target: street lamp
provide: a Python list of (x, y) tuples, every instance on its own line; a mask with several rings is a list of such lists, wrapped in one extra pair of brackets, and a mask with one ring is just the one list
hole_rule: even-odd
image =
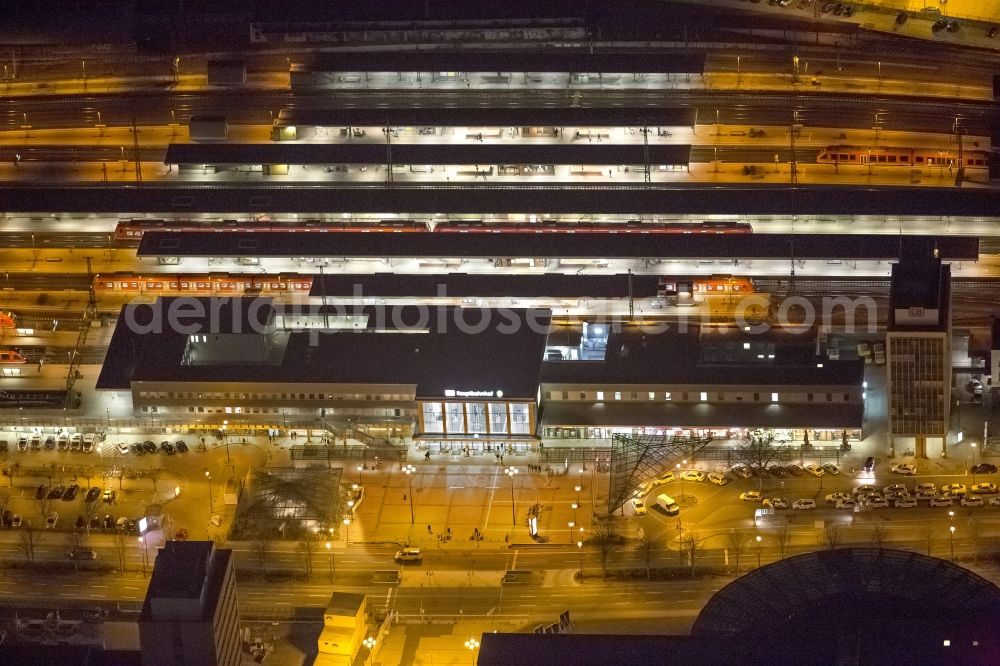
[(343, 523), (345, 526), (345, 547), (349, 541), (349, 527), (352, 519), (348, 518), (343, 519)]
[(325, 547), (328, 552), (329, 558), (329, 565), (330, 581), (331, 585), (333, 584), (335, 567), (334, 562), (334, 555), (332, 549), (332, 544), (328, 540), (325, 544)]
[(571, 507), (573, 509), (574, 515), (574, 523), (577, 522), (577, 512), (579, 505), (578, 503), (573, 503), (572, 502)]
[(583, 545), (583, 541), (581, 540), (576, 543), (579, 552), (580, 566), (580, 574), (581, 584), (583, 581), (584, 576), (583, 561), (583, 553), (582, 549)]
[(362, 641), (363, 645), (367, 648), (369, 652), (368, 656), (365, 661), (366, 665), (371, 658), (373, 653), (373, 649), (377, 642), (375, 638), (371, 636), (369, 636)]
[(409, 498), (411, 514), (411, 525), (415, 523), (414, 514), (412, 484), (412, 474), (415, 473), (416, 469), (413, 465), (408, 464), (402, 467), (402, 471), (407, 475), (409, 486)]
[[(683, 475), (680, 470), (681, 470), (682, 463), (677, 463), (675, 467), (678, 472), (680, 479), (680, 487), (681, 491), (679, 499), (684, 499), (684, 487), (683, 482), (684, 480)], [(681, 461), (684, 465), (688, 464), (686, 459)]]
[(956, 529), (954, 525), (949, 526), (950, 538), (950, 544), (951, 558), (953, 562), (955, 558), (954, 549), (954, 534)]
[(358, 473), (358, 484), (361, 485), (362, 483), (362, 476), (363, 466), (359, 464), (356, 468), (356, 469)]
[(575, 526), (575, 522), (573, 521), (569, 521), (568, 524), (568, 529), (570, 541), (571, 545), (573, 541), (573, 527)]
[(465, 642), (465, 646), (471, 650), (472, 654), (472, 664), (476, 664), (475, 655), (475, 650), (479, 648), (480, 642), (473, 638), (471, 638)]
[(504, 472), (510, 477), (511, 487), (512, 516), (512, 525), (516, 525), (516, 512), (515, 508), (514, 485), (514, 478), (518, 473), (518, 469), (514, 467), (507, 467)]
[(221, 429), (224, 443), (226, 447), (227, 457), (227, 464), (230, 464), (230, 454), (228, 436), (228, 420), (224, 420)]
[(976, 465), (976, 442), (970, 443), (972, 455), (972, 460), (971, 471), (973, 479), (973, 485), (977, 484), (976, 483), (976, 471), (975, 473)]
[(209, 471), (205, 469), (205, 475), (208, 481), (209, 491), (210, 513), (214, 513), (213, 495), (212, 486), (212, 482), (211, 484), (212, 479)]
[(761, 547), (762, 537), (758, 534), (755, 538), (757, 546), (757, 551), (758, 569), (761, 565)]

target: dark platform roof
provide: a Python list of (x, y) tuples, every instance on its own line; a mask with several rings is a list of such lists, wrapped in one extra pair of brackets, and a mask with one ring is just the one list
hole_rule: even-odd
[[(124, 305), (96, 386), (100, 389), (127, 390), (131, 381), (163, 381), (267, 383), (332, 383), (415, 384), (418, 396), (444, 396), (444, 390), (483, 386), (484, 381), (509, 398), (535, 399), (550, 314), (548, 310), (491, 310), (447, 307), (421, 308), (404, 306), (388, 308), (364, 307), (344, 309), (343, 314), (369, 316), (368, 329), (316, 334), (291, 332), (280, 365), (181, 365), (188, 335), (214, 332), (209, 318), (189, 318), (182, 322), (190, 327), (182, 333), (166, 325), (160, 333), (143, 333), (138, 326), (122, 325), (130, 320), (144, 325), (157, 313), (166, 313), (177, 298), (160, 298), (155, 304)], [(182, 299), (187, 303), (200, 303), (206, 313), (211, 312), (212, 302), (229, 301), (247, 310), (261, 302), (269, 305), (270, 299), (204, 299)], [(383, 331), (404, 327), (426, 329), (428, 333), (387, 333)], [(510, 324), (512, 318), (520, 323), (516, 326)]]
[(284, 184), (275, 186), (190, 184), (178, 186), (154, 184), (110, 186), (100, 184), (60, 187), (0, 187), (0, 212), (154, 214), (229, 213), (328, 213), (332, 212), (469, 213), (583, 214), (587, 213), (765, 215), (835, 215), (983, 217), (996, 218), (1000, 209), (1000, 191), (959, 188), (806, 186), (728, 185), (720, 188), (714, 185), (586, 185), (548, 182), (544, 185), (503, 186), (467, 183), (424, 185), (334, 185)]
[(542, 381), (547, 384), (590, 384), (594, 385), (647, 384), (691, 385), (693, 391), (704, 385), (739, 386), (757, 385), (779, 392), (785, 388), (813, 385), (862, 387), (864, 365), (859, 361), (825, 361), (822, 367), (817, 367), (813, 336), (804, 335), (798, 344), (774, 346), (774, 359), (759, 362), (700, 362), (704, 345), (693, 330), (683, 334), (675, 331), (645, 332), (641, 327), (625, 326), (609, 334), (605, 359), (601, 361), (547, 361), (543, 364)]
[(513, 127), (537, 126), (554, 127), (617, 127), (621, 126), (680, 127), (693, 126), (697, 112), (691, 107), (496, 107), (440, 108), (418, 107), (374, 109), (366, 108), (304, 108), (300, 105), (294, 108), (281, 110), (275, 123), (279, 126), (330, 126), (334, 127), (365, 126), (409, 126), (444, 127), (454, 126)]
[(542, 424), (548, 426), (609, 427), (674, 427), (728, 428), (745, 427), (778, 428), (861, 428), (864, 420), (864, 404), (754, 404), (750, 403), (726, 404), (618, 402), (589, 403), (566, 401), (548, 401), (541, 414)]
[[(443, 275), (383, 274), (364, 275), (326, 274), (314, 277), (311, 296), (340, 297), (401, 297), (424, 298), (428, 297), (505, 298), (553, 297), (558, 298), (623, 298), (629, 296), (629, 275), (596, 275), (578, 276), (559, 274), (536, 275), (460, 274), (452, 273)], [(656, 276), (631, 276), (631, 294), (636, 298), (648, 298), (657, 296), (660, 278)]]
[(896, 259), (902, 247), (929, 243), (938, 246), (941, 258), (972, 259), (978, 258), (978, 239), (974, 237), (941, 237), (873, 235), (822, 235), (732, 234), (467, 234), (421, 233), (378, 234), (254, 232), (194, 233), (150, 231), (144, 234), (138, 250), (138, 256), (222, 257), (433, 257), (666, 258), (769, 258)]
[[(394, 143), (391, 148), (391, 160), (396, 165), (438, 165), (442, 164), (479, 165), (513, 164), (600, 165), (639, 165), (647, 162), (652, 165), (688, 165), (690, 158), (690, 145), (599, 144), (496, 144), (486, 143), (452, 144)], [(231, 165), (254, 164), (384, 164), (388, 161), (386, 145), (379, 143), (298, 143), (278, 142), (262, 144), (238, 144), (228, 143), (206, 144), (169, 144), (164, 164), (189, 165), (198, 164)]]
[(706, 55), (698, 53), (673, 53), (633, 51), (612, 53), (577, 50), (550, 51), (515, 49), (500, 51), (467, 50), (457, 51), (411, 49), (395, 51), (322, 53), (310, 60), (305, 69), (317, 72), (488, 72), (585, 73), (655, 73), (700, 74), (704, 71)]

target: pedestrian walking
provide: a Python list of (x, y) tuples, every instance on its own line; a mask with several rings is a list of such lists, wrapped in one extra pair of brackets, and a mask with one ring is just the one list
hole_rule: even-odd
[(407, 495), (405, 492), (403, 495), (403, 500), (404, 502), (407, 501)]
[(432, 534), (432, 528), (430, 524), (428, 524), (427, 527), (428, 533), (431, 534)]

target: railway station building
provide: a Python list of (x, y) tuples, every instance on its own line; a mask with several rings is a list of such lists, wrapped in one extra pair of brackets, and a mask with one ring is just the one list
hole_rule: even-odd
[[(238, 434), (269, 429), (310, 428), (342, 435), (364, 433), (355, 439), (406, 440), (429, 452), (488, 450), (502, 444), (508, 450), (529, 450), (541, 443), (606, 446), (613, 434), (690, 434), (727, 438), (749, 429), (770, 428), (784, 441), (839, 441), (863, 437), (863, 366), (858, 362), (816, 361), (812, 337), (750, 336), (731, 330), (663, 331), (609, 321), (572, 327), (552, 326), (550, 311), (415, 306), (299, 309), (277, 306), (269, 299), (164, 298), (123, 308), (97, 387), (118, 393), (132, 404), (135, 415), (177, 430), (211, 423)], [(182, 326), (155, 326), (183, 308), (187, 315)]]

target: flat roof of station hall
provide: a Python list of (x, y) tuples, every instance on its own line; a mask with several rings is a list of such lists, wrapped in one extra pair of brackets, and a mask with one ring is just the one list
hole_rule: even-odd
[[(445, 389), (480, 387), (487, 377), (492, 390), (502, 390), (505, 397), (513, 399), (535, 399), (550, 316), (549, 310), (506, 310), (518, 325), (506, 325), (511, 319), (489, 309), (440, 307), (351, 308), (342, 314), (368, 317), (367, 327), (314, 335), (309, 331), (285, 333), (287, 340), (274, 365), (231, 362), (190, 366), (182, 363), (190, 334), (244, 332), (249, 336), (268, 330), (275, 314), (283, 311), (271, 305), (271, 299), (210, 298), (160, 298), (153, 304), (124, 305), (97, 383), (98, 390), (128, 390), (133, 382), (189, 382), (394, 384), (415, 385), (418, 396), (443, 396)], [(141, 326), (160, 316), (167, 322), (171, 306), (201, 307), (202, 316), (184, 316), (184, 330), (166, 325), (156, 332), (144, 332)], [(293, 317), (302, 311), (293, 309), (286, 311)], [(210, 317), (213, 307), (220, 315)]]
[(187, 215), (197, 213), (242, 214), (326, 213), (501, 214), (602, 214), (772, 215), (811, 216), (838, 215), (980, 217), (996, 218), (1000, 209), (1000, 189), (899, 187), (775, 186), (726, 184), (723, 188), (715, 185), (582, 185), (578, 183), (555, 183), (502, 186), (480, 183), (436, 183), (432, 185), (335, 184), (220, 184), (207, 183), (110, 185), (101, 184), (39, 187), (0, 186), (0, 209), (4, 213), (78, 213)]
[[(398, 165), (494, 165), (498, 164), (619, 165), (687, 165), (690, 160), (691, 145), (669, 144), (665, 145), (619, 144), (478, 143), (462, 144), (393, 143), (391, 147), (391, 162)], [(207, 144), (173, 143), (168, 146), (164, 163), (188, 165), (198, 164), (229, 165), (256, 164), (386, 164), (389, 158), (386, 145), (379, 143), (306, 143), (276, 142), (249, 144), (221, 143)]]
[(974, 259), (978, 257), (978, 239), (974, 237), (937, 236), (845, 235), (713, 234), (554, 234), (510, 233), (506, 234), (392, 233), (251, 232), (199, 233), (148, 231), (142, 237), (137, 256), (222, 257), (347, 257), (373, 258), (394, 257), (538, 257), (561, 258), (721, 258), (872, 259), (896, 259), (904, 247), (936, 247), (942, 259)]
[(370, 108), (307, 106), (310, 102), (302, 101), (294, 108), (281, 110), (275, 122), (277, 126), (297, 126), (369, 127), (373, 126), (462, 127), (561, 127), (565, 126), (574, 127), (690, 127), (696, 122), (696, 110), (692, 108), (670, 107), (445, 107)]

